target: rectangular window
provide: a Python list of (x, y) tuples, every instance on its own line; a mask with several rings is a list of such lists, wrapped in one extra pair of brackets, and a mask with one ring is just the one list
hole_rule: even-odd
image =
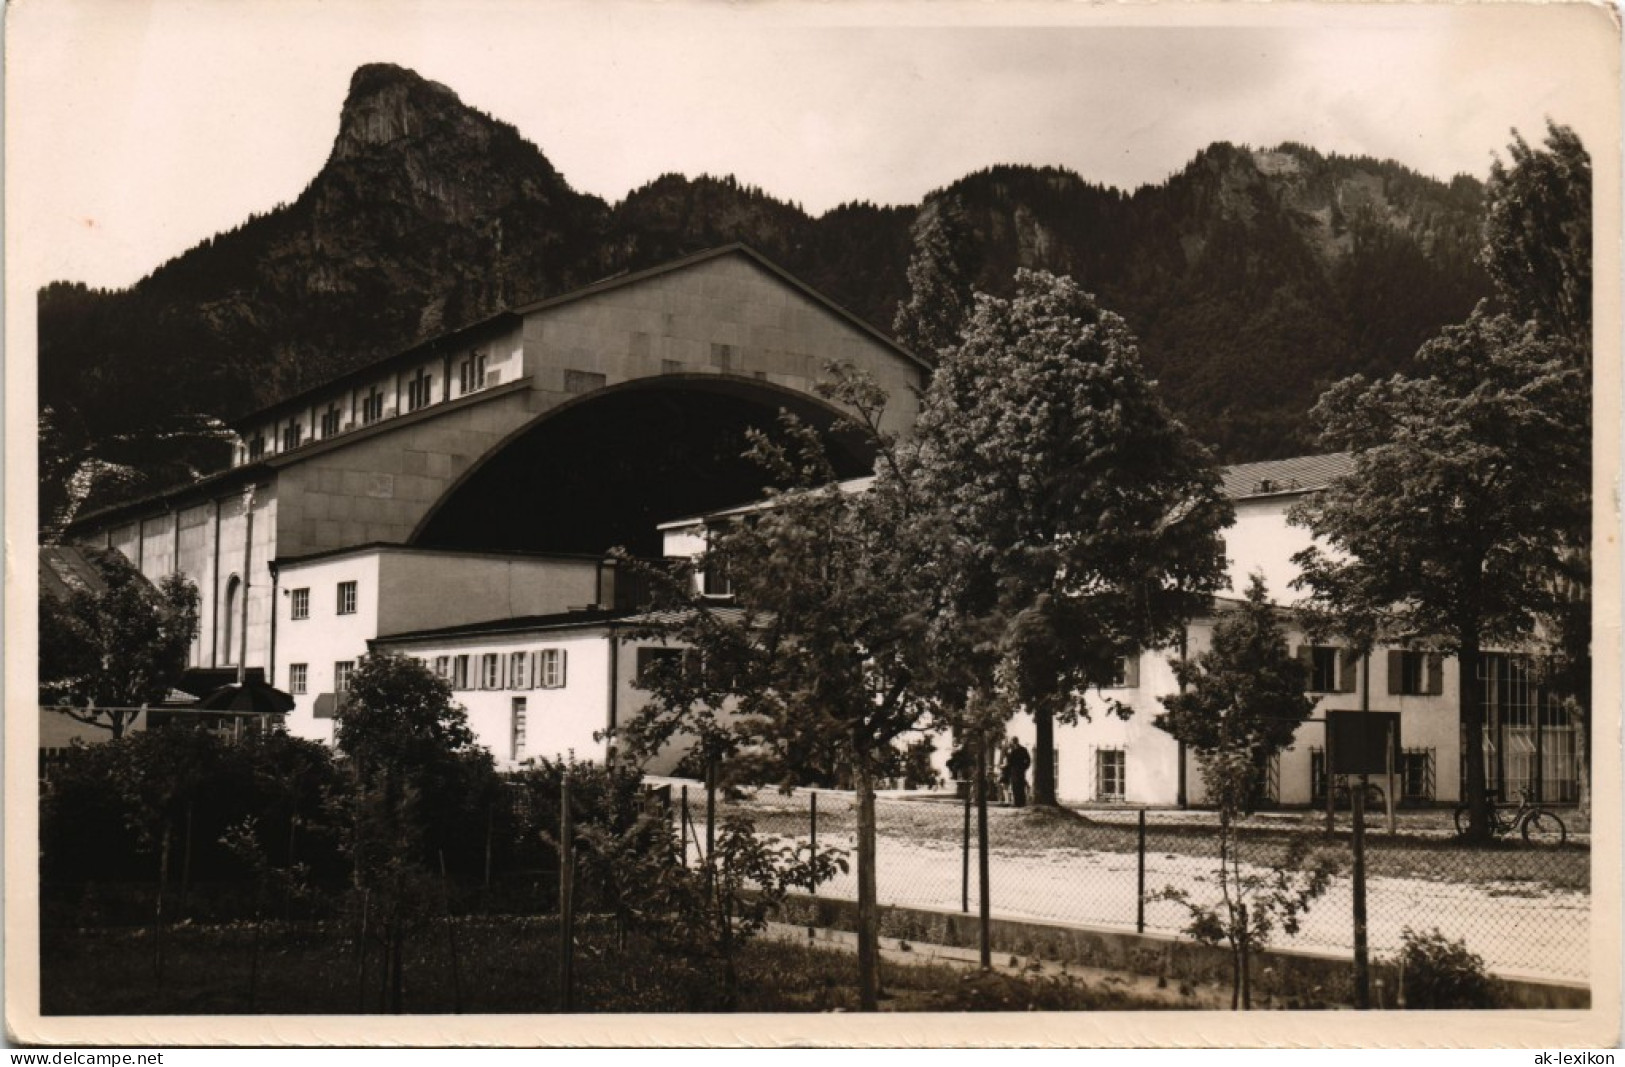
[(437, 656), (434, 661), (434, 665), (433, 669), (436, 676), (450, 683), (452, 679), (451, 656)]
[(467, 690), (471, 688), (470, 675), (470, 655), (456, 655), (453, 660), (452, 689), (457, 690)]
[(432, 377), (427, 371), (420, 369), (417, 375), (408, 382), (408, 411), (416, 411), (427, 406), (432, 402)]
[(526, 689), (531, 688), (528, 669), (529, 654), (523, 652), (515, 652), (509, 655), (508, 678), (508, 689)]
[(306, 693), (308, 681), (308, 665), (303, 663), (295, 663), (289, 665), (289, 693), (297, 695)]
[(1388, 691), (1390, 695), (1442, 695), (1442, 657), (1436, 654), (1412, 650), (1388, 650)]
[(356, 613), (357, 607), (357, 583), (354, 581), (340, 582), (337, 588), (337, 615), (347, 615)]
[(1334, 648), (1317, 646), (1310, 649), (1310, 672), (1309, 691), (1320, 693), (1334, 692), (1338, 690), (1337, 668), (1338, 664), (1338, 650)]
[(526, 746), (527, 714), (527, 697), (513, 697), (511, 708), (511, 758), (518, 761), (524, 753)]
[(340, 432), (342, 425), (342, 412), (338, 405), (334, 404), (321, 414), (320, 427), (321, 436), (325, 439), (335, 436)]
[(640, 685), (647, 681), (652, 670), (659, 664), (678, 664), (683, 656), (683, 650), (674, 648), (660, 647), (641, 647), (636, 650), (636, 680)]
[(501, 671), (501, 657), (495, 653), (482, 654), (481, 675), (481, 688), (491, 690), (502, 688)]
[(1121, 801), (1125, 799), (1126, 757), (1124, 750), (1119, 748), (1107, 749), (1096, 749), (1096, 800), (1105, 801)]
[(343, 693), (349, 690), (355, 665), (354, 661), (335, 661), (334, 670), (334, 693)]
[(485, 385), (487, 357), (483, 354), (475, 354), (459, 365), (459, 394), (466, 394), (481, 390)]
[(1401, 788), (1400, 795), (1402, 799), (1410, 801), (1431, 801), (1435, 799), (1435, 751), (1430, 748), (1418, 749), (1406, 749), (1402, 754), (1398, 772)]
[[(565, 649), (542, 649), (538, 654), (538, 685), (542, 688), (563, 688), (566, 683), (566, 660)], [(641, 671), (643, 661), (640, 657), (639, 666)]]
[(302, 440), (302, 425), (298, 422), (292, 422), (283, 430), (283, 451), (290, 451), (298, 447)]
[(263, 457), (265, 450), (265, 440), (263, 435), (257, 435), (250, 441), (248, 452), (250, 461), (256, 461)]
[(713, 342), (710, 347), (711, 355), (710, 363), (724, 373), (730, 373), (734, 367), (734, 346)]
[(296, 620), (309, 619), (309, 587), (291, 589), (291, 619)]
[(362, 424), (370, 424), (379, 420), (383, 417), (384, 394), (375, 387), (362, 400)]
[(1114, 675), (1106, 684), (1105, 688), (1133, 688), (1139, 685), (1139, 656), (1132, 656), (1120, 657), (1116, 663)]

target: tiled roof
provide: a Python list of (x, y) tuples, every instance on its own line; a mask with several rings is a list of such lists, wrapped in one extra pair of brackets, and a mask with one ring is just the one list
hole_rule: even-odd
[(105, 590), (105, 583), (92, 557), (107, 550), (91, 549), (60, 545), (45, 545), (39, 549), (39, 596), (62, 600), (81, 589), (99, 593)]
[(1222, 478), (1225, 495), (1234, 500), (1273, 495), (1306, 492), (1322, 488), (1335, 479), (1349, 473), (1354, 466), (1350, 453), (1333, 453), (1236, 465), (1223, 468)]

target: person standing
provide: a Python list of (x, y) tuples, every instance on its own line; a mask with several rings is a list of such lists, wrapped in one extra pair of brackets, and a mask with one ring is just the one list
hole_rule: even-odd
[(1027, 791), (1027, 771), (1032, 763), (1029, 752), (1018, 739), (1012, 741), (1005, 755), (1003, 777), (1011, 792), (1013, 807), (1025, 807)]

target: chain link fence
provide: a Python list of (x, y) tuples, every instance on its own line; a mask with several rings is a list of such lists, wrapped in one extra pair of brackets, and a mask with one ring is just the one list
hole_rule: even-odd
[[(1456, 834), (1448, 811), (1406, 812), (1394, 834), (1385, 833), (1380, 815), (1368, 816), (1365, 849), (1368, 946), (1373, 959), (1398, 955), (1405, 929), (1461, 940), (1499, 976), (1585, 982), (1590, 976), (1591, 852), (1586, 837), (1571, 832), (1565, 844), (1527, 844), (1513, 835), (1486, 845), (1469, 845)], [(1219, 875), (1220, 837), (1214, 812), (1125, 809), (1082, 810), (989, 805), (989, 911), (994, 917), (1186, 936), (1192, 912), (1176, 898), (1217, 906), (1222, 900)], [(976, 812), (962, 799), (944, 794), (883, 796), (877, 800), (877, 889), (881, 906), (979, 912)], [(1346, 811), (1328, 834), (1324, 812), (1255, 814), (1238, 824), (1236, 838), (1243, 874), (1270, 875), (1275, 868), (1302, 869), (1322, 855), (1338, 866), (1324, 894), (1312, 902), (1295, 935), (1277, 932), (1271, 946), (1352, 957), (1354, 942), (1352, 840)], [(786, 793), (765, 789), (749, 794), (719, 795), (716, 818), (748, 814), (759, 833), (783, 842), (844, 849), (849, 857), (849, 872), (816, 888), (818, 896), (856, 899), (856, 807), (850, 792), (800, 790)], [(689, 862), (703, 855), (706, 811), (703, 789), (688, 785), (675, 798)]]

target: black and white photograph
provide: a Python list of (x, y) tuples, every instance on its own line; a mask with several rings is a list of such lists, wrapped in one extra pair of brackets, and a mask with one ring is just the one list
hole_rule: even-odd
[(6, 17), (6, 1011), (20, 1045), (876, 1045), (1616, 1047), (1620, 1041), (1620, 34), (1617, 8), (1560, 4), (1154, 4), (441, 0), (320, 3), (33, 0)]

